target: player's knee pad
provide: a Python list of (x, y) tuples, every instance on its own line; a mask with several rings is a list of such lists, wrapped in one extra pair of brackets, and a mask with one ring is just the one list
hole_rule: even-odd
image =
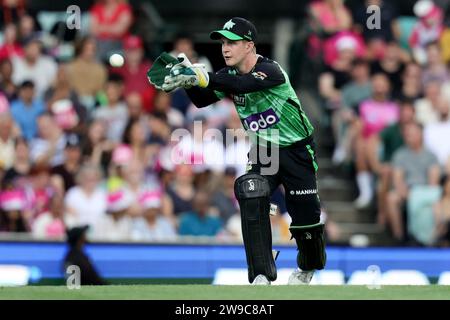
[(267, 178), (257, 174), (245, 174), (237, 179), (234, 187), (235, 195), (240, 205), (243, 237), (246, 253), (249, 272), (249, 282), (252, 282), (258, 274), (266, 275), (268, 279), (272, 281), (276, 280), (276, 269), (274, 259), (272, 253), (272, 238), (269, 212), (270, 210), (270, 187)]
[(299, 226), (291, 225), (290, 230), (293, 237), (296, 241), (299, 252), (298, 251), (297, 261), (298, 267), (302, 270), (306, 271), (313, 270), (319, 270), (323, 269), (326, 263), (325, 241), (324, 234), (324, 224), (320, 223), (312, 226)]

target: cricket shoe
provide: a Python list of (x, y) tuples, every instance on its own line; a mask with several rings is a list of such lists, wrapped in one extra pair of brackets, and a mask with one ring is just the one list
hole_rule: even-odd
[(290, 276), (288, 280), (288, 285), (308, 285), (311, 281), (315, 271), (314, 270), (308, 271), (303, 271), (299, 269), (296, 269)]
[(264, 275), (261, 274), (257, 276), (252, 283), (252, 285), (269, 285), (272, 283), (267, 279), (268, 278)]

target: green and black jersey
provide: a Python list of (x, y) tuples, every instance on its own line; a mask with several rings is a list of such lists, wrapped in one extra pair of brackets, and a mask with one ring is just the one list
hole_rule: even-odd
[(198, 107), (205, 107), (225, 97), (229, 97), (233, 100), (242, 123), (245, 129), (256, 134), (260, 141), (268, 141), (279, 144), (283, 148), (312, 135), (314, 129), (302, 108), (299, 100), (290, 83), (288, 76), (278, 63), (265, 57), (259, 56), (256, 64), (252, 71), (246, 74), (239, 74), (235, 68), (229, 67), (224, 68), (216, 73), (209, 73), (210, 79), (208, 87), (203, 89), (196, 87), (186, 90), (193, 103)]

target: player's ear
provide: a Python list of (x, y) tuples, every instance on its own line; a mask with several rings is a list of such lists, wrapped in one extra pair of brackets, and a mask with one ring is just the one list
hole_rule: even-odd
[(250, 41), (246, 41), (246, 48), (248, 52), (249, 52), (253, 51), (254, 43), (255, 42)]

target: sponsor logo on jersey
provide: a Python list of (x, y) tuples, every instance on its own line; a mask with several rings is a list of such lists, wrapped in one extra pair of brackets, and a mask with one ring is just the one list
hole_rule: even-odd
[(267, 75), (263, 72), (259, 71), (257, 72), (253, 72), (252, 75), (256, 78), (261, 80), (265, 80), (263, 79), (267, 78)]
[(290, 193), (292, 195), (302, 195), (317, 194), (317, 189), (307, 189), (305, 190), (291, 190)]
[(266, 129), (272, 126), (280, 121), (280, 120), (272, 108), (260, 113), (253, 114), (243, 120), (246, 127), (250, 130), (254, 132), (256, 132), (262, 129)]
[(245, 95), (233, 95), (233, 100), (236, 105), (245, 105)]

